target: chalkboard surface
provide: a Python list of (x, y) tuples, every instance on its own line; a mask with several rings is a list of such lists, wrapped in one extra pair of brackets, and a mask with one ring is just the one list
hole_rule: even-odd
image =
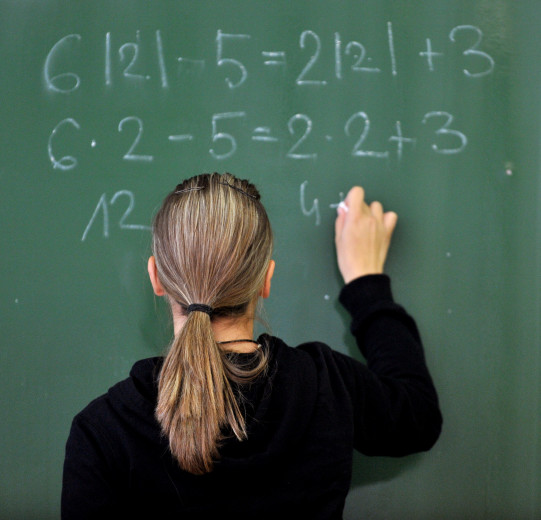
[(266, 313), (272, 332), (291, 343), (317, 339), (358, 357), (347, 333), (348, 320), (336, 301), (341, 281), (333, 257), (333, 209), (353, 184), (364, 185), (369, 199), (378, 199), (401, 216), (388, 265), (396, 298), (417, 317), (446, 420), (442, 437), (432, 452), (400, 460), (358, 457), (344, 518), (402, 519), (541, 518), (540, 370), (541, 311), (540, 52), (541, 5), (536, 0), (461, 0), (220, 1), (41, 1), (0, 0), (0, 188), (0, 329), (1, 335), (0, 518), (57, 519), (64, 445), (73, 415), (127, 373), (135, 359), (161, 354), (171, 332), (163, 303), (154, 299), (146, 275), (150, 221), (157, 204), (180, 179), (200, 172), (227, 171), (254, 181), (261, 190), (275, 230), (277, 271)]

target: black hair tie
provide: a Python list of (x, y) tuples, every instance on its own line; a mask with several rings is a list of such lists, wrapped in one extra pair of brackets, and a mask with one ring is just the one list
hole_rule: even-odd
[(213, 312), (213, 308), (209, 306), (204, 304), (190, 304), (186, 309), (188, 314), (195, 311), (207, 313), (210, 316)]

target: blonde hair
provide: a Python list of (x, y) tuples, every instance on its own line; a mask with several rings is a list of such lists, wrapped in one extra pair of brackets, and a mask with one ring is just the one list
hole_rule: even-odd
[[(152, 245), (159, 279), (169, 298), (177, 302), (187, 317), (183, 327), (173, 340), (160, 372), (156, 415), (164, 435), (168, 438), (170, 449), (182, 469), (194, 474), (211, 472), (214, 460), (219, 459), (219, 445), (229, 431), (239, 440), (247, 438), (246, 422), (236, 398), (233, 384), (253, 380), (265, 369), (267, 362), (266, 349), (257, 349), (257, 361), (245, 367), (235, 363), (235, 358), (227, 355), (214, 339), (211, 321), (222, 316), (244, 316), (261, 291), (271, 257), (273, 239), (269, 221), (256, 188), (246, 180), (240, 180), (229, 174), (214, 173), (195, 176), (178, 185), (166, 198), (154, 219)], [(214, 310), (210, 315), (204, 312), (187, 312), (187, 307), (193, 304), (207, 305)]]

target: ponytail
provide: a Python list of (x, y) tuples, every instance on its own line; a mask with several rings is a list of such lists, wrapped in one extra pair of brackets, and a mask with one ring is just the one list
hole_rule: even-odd
[(199, 475), (212, 471), (213, 462), (218, 456), (218, 448), (225, 427), (229, 426), (238, 440), (246, 439), (245, 421), (239, 409), (231, 384), (226, 375), (223, 359), (223, 353), (213, 337), (210, 316), (203, 312), (192, 312), (188, 316), (184, 326), (174, 340), (162, 368), (159, 379), (159, 389), (156, 413), (164, 434), (169, 438), (171, 452), (184, 470)]
[[(153, 222), (153, 249), (159, 279), (171, 301), (177, 302), (186, 316), (185, 323), (173, 339), (159, 375), (156, 417), (169, 444), (171, 453), (185, 471), (198, 475), (210, 472), (219, 456), (219, 446), (225, 438), (232, 435), (241, 441), (247, 438), (246, 421), (238, 402), (241, 385), (259, 376), (267, 367), (267, 350), (259, 348), (249, 365), (238, 364), (239, 359), (224, 352), (213, 336), (212, 320), (225, 316), (231, 318), (244, 317), (263, 286), (272, 251), (272, 233), (266, 212), (259, 201), (259, 194), (254, 186), (229, 174), (205, 174), (183, 181), (165, 200)], [(210, 314), (208, 305), (215, 309)]]

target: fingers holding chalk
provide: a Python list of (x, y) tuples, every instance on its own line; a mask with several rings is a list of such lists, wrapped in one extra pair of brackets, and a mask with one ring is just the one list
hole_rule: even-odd
[(345, 199), (337, 205), (337, 217), (335, 221), (335, 241), (337, 254), (338, 266), (346, 283), (360, 276), (382, 273), (391, 239), (397, 220), (397, 215), (393, 212), (385, 212), (382, 204), (378, 200), (366, 204), (364, 190), (357, 186), (351, 189)]

